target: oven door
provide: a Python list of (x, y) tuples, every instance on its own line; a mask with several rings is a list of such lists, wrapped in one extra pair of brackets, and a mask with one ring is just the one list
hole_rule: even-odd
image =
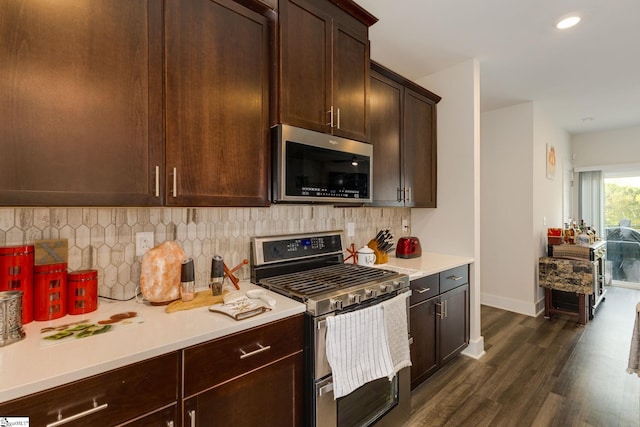
[(364, 427), (376, 423), (376, 426), (398, 426), (403, 424), (408, 418), (410, 411), (410, 373), (409, 368), (404, 368), (390, 382), (386, 377), (368, 383), (349, 394), (334, 401), (332, 376), (316, 382), (316, 404), (315, 423), (316, 427), (344, 427), (359, 426)]

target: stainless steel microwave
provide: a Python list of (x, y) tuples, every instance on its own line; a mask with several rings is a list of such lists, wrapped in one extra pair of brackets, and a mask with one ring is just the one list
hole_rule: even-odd
[(370, 144), (286, 125), (277, 125), (272, 128), (272, 159), (273, 163), (272, 202), (325, 203), (372, 203), (372, 182), (373, 148)]

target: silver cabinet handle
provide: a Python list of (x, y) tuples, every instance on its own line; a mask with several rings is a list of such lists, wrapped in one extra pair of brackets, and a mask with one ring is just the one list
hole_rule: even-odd
[(329, 382), (329, 383), (323, 386), (318, 389), (318, 395), (321, 396), (324, 394), (328, 393), (333, 391), (334, 387), (333, 386), (333, 382)]
[(155, 166), (155, 197), (159, 197), (159, 182), (160, 178), (159, 175), (160, 171), (159, 170), (159, 166)]
[(446, 299), (444, 302), (443, 300), (444, 306), (444, 316), (445, 318), (448, 317), (448, 302)]
[(188, 415), (190, 422), (190, 426), (192, 427), (196, 427), (196, 411), (194, 410), (190, 410), (188, 411)]
[(55, 427), (60, 426), (79, 419), (103, 410), (108, 408), (107, 402), (99, 406), (94, 398), (92, 408), (88, 410), (63, 418), (61, 410), (58, 411), (58, 420), (52, 423), (47, 424), (47, 427)]
[(253, 351), (248, 353), (243, 350), (244, 349), (240, 349), (241, 354), (240, 359), (244, 359), (255, 355), (268, 350), (272, 347), (268, 346), (264, 346), (259, 343), (257, 343), (257, 344), (259, 348)]
[(177, 169), (175, 166), (173, 169), (173, 182), (172, 195), (174, 198), (177, 197)]
[(445, 317), (445, 313), (444, 304), (443, 302), (439, 302), (435, 304), (436, 308), (440, 309), (436, 311), (436, 315), (442, 319)]
[(329, 121), (328, 126), (332, 128), (334, 127), (333, 116), (333, 106), (331, 106), (329, 111), (326, 113), (329, 114)]
[(461, 280), (464, 277), (460, 276), (450, 275), (452, 276), (448, 276), (447, 279), (457, 281)]
[(174, 427), (174, 423), (173, 420), (170, 420), (166, 422), (166, 427)]
[(336, 111), (337, 119), (337, 128), (340, 129), (340, 108), (337, 108), (337, 113)]
[(405, 202), (410, 202), (411, 200), (411, 187), (409, 187), (405, 189)]
[(426, 288), (422, 287), (414, 290), (420, 294), (427, 292), (431, 290), (430, 288)]
[(397, 200), (398, 202), (402, 202), (404, 198), (404, 189), (399, 187), (397, 189)]

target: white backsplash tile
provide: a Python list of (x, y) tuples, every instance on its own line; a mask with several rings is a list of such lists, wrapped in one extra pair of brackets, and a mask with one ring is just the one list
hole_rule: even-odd
[[(395, 236), (400, 236), (402, 218), (410, 219), (410, 208), (337, 208), (332, 206), (292, 205), (275, 205), (268, 208), (33, 208), (0, 208), (0, 247), (30, 244), (39, 239), (66, 238), (69, 244), (69, 270), (94, 269), (98, 270), (99, 295), (120, 300), (134, 298), (138, 286), (142, 257), (135, 256), (135, 233), (143, 231), (154, 231), (154, 245), (171, 239), (181, 245), (187, 256), (194, 258), (197, 285), (205, 285), (208, 281), (211, 265), (211, 256), (221, 254), (230, 268), (249, 258), (249, 244), (251, 236), (285, 234), (333, 230), (345, 230), (348, 222), (354, 222), (355, 237), (346, 239), (347, 246), (353, 242), (357, 248), (365, 245), (381, 228), (390, 229)], [(249, 279), (249, 266), (238, 270), (238, 277)]]

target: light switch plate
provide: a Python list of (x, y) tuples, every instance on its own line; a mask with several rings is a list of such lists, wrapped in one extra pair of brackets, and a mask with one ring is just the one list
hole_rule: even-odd
[(136, 256), (144, 256), (154, 245), (154, 232), (137, 232), (136, 235)]

